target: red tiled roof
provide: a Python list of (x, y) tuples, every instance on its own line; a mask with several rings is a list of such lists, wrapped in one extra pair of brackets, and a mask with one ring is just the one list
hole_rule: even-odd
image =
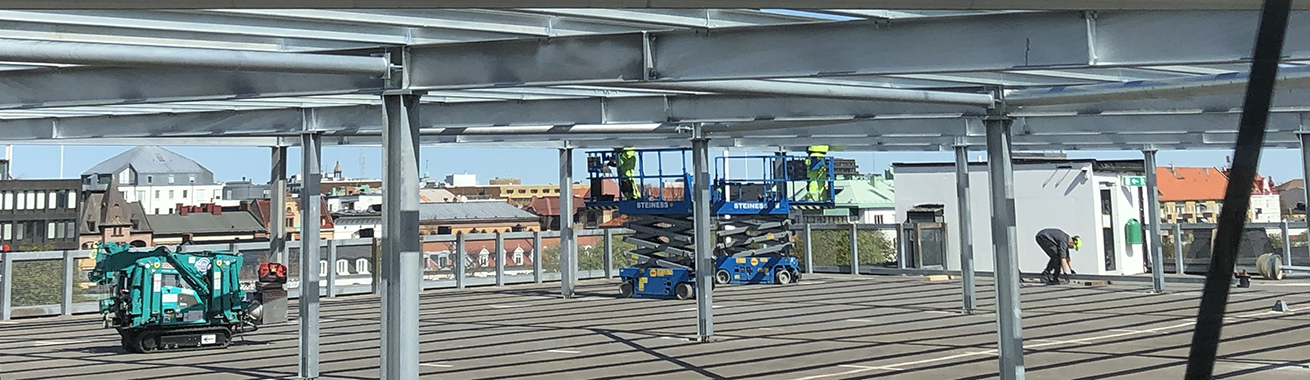
[[(1157, 167), (1157, 186), (1160, 192), (1159, 200), (1163, 202), (1174, 201), (1193, 201), (1222, 200), (1225, 196), (1228, 183), (1228, 171), (1210, 167)], [(1274, 195), (1278, 192), (1273, 185), (1272, 180), (1257, 174), (1253, 182), (1253, 195)]]

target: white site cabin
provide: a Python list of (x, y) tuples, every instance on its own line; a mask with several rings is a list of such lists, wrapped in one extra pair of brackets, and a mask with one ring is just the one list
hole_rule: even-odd
[[(1127, 275), (1145, 273), (1144, 244), (1128, 244), (1125, 226), (1131, 220), (1144, 221), (1145, 186), (1140, 186), (1143, 174), (1143, 160), (1098, 161), (1091, 159), (1015, 159), (1013, 169), (1016, 221), (1016, 242), (1020, 268), (1025, 273), (1041, 272), (1049, 259), (1035, 242), (1036, 233), (1045, 228), (1059, 228), (1072, 235), (1080, 235), (1084, 244), (1080, 250), (1071, 252), (1072, 266), (1078, 274)], [(942, 205), (947, 232), (946, 270), (960, 270), (960, 247), (955, 165), (948, 163), (893, 163), (897, 190), (895, 204), (897, 220), (904, 223), (908, 210), (920, 205)], [(970, 162), (969, 168), (973, 250), (975, 271), (992, 272), (995, 266), (991, 234), (991, 211), (987, 164), (983, 162)]]

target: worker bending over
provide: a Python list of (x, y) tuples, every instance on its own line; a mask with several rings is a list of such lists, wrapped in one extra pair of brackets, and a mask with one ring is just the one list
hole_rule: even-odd
[[(1081, 240), (1079, 236), (1072, 236), (1057, 228), (1048, 228), (1039, 231), (1036, 237), (1036, 241), (1049, 258), (1048, 264), (1041, 274), (1044, 281), (1048, 284), (1058, 284), (1062, 282), (1060, 276), (1064, 275), (1063, 280), (1068, 281), (1068, 274), (1075, 274), (1071, 266), (1069, 252), (1070, 248), (1077, 250), (1081, 247)], [(1067, 268), (1067, 274), (1061, 273)]]

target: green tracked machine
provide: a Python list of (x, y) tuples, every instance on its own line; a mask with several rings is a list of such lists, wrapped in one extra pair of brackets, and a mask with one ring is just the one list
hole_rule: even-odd
[(239, 275), (244, 260), (240, 254), (226, 251), (172, 252), (166, 247), (134, 251), (126, 244), (107, 242), (96, 245), (92, 255), (97, 264), (88, 277), (90, 281), (111, 287), (110, 297), (99, 302), (105, 328), (115, 328), (122, 338), (122, 346), (130, 353), (146, 353), (227, 347), (236, 335), (257, 330), (259, 304), (247, 302), (245, 292), (240, 288)]

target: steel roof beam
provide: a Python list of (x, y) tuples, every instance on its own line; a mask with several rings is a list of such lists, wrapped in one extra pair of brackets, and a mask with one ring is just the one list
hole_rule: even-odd
[(724, 93), (785, 95), (794, 96), (841, 99), (874, 100), (903, 102), (969, 105), (981, 107), (989, 107), (996, 104), (991, 94), (939, 91), (934, 91), (842, 85), (756, 80), (735, 81), (681, 82), (648, 82), (635, 85), (633, 87), (693, 91), (704, 91)]
[[(1188, 98), (1203, 96), (1240, 93), (1244, 91), (1249, 80), (1249, 72), (1234, 72), (1214, 75), (1196, 75), (1170, 79), (1137, 81), (1121, 83), (1075, 86), (1060, 86), (1048, 88), (1015, 90), (1006, 92), (1005, 97), (1006, 104), (1012, 106), (1034, 106), (1149, 99)], [(1310, 66), (1279, 70), (1277, 82), (1278, 88), (1285, 89), (1310, 87)]]
[[(717, 29), (712, 33), (683, 30), (419, 46), (413, 47), (413, 87), (425, 89), (439, 89), (558, 84), (688, 81), (707, 80), (921, 74), (967, 72), (1044, 70), (1101, 67), (1146, 67), (1158, 65), (1247, 63), (1257, 12), (1102, 12), (1089, 22), (1081, 12), (995, 14), (937, 19), (913, 19), (889, 23), (865, 21)], [(1310, 59), (1310, 40), (1287, 40), (1286, 60)], [(1310, 34), (1310, 11), (1293, 13), (1288, 34)]]
[[(810, 122), (878, 118), (932, 117), (954, 117), (983, 114), (981, 107), (786, 97), (715, 96), (674, 97), (649, 96), (611, 99), (596, 98), (547, 100), (445, 103), (428, 103), (420, 105), (420, 128), (527, 126), (591, 124), (623, 124), (713, 121), (717, 122), (796, 121)], [(15, 140), (50, 138), (82, 138), (253, 135), (276, 135), (302, 132), (304, 125), (315, 125), (327, 134), (378, 133), (381, 129), (380, 107), (375, 105), (226, 111), (10, 120), (0, 120), (0, 139)]]
[(0, 60), (27, 62), (139, 67), (165, 67), (202, 68), (223, 70), (262, 71), (305, 73), (371, 75), (380, 78), (389, 74), (391, 66), (385, 58), (324, 54), (267, 52), (175, 47), (165, 47), (113, 44), (0, 39)]
[(381, 91), (383, 84), (380, 79), (361, 75), (314, 74), (167, 68), (119, 68), (76, 67), (40, 69), (0, 72), (0, 109), (103, 105), (253, 98), (310, 95), (376, 93)]
[[(10, 0), (5, 7), (12, 9), (287, 9), (470, 8), (498, 9), (509, 8), (612, 8), (616, 9), (665, 8), (697, 9), (710, 8), (806, 8), (922, 10), (1259, 10), (1261, 0), (1106, 0), (1090, 2), (1083, 0), (813, 0), (614, 0), (607, 1), (587, 0), (446, 0), (438, 2), (427, 0), (376, 0), (364, 2), (357, 0), (229, 0), (218, 3), (204, 0), (141, 0), (110, 2), (89, 2), (85, 0)], [(1310, 1), (1295, 1), (1292, 9), (1310, 9)]]

